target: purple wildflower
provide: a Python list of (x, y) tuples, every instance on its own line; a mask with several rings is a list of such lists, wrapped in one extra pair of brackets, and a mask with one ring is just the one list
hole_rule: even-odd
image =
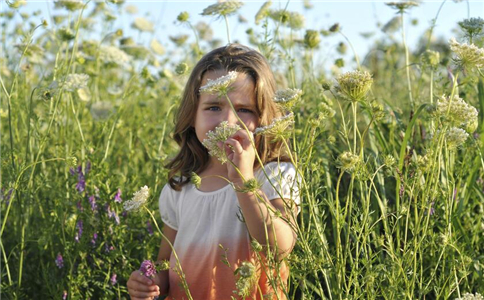
[(87, 175), (91, 169), (91, 163), (92, 162), (88, 161), (87, 160), (85, 169), (84, 171), (85, 175)]
[(93, 237), (91, 241), (92, 245), (94, 246), (96, 243), (98, 236), (97, 232), (95, 232), (94, 234), (93, 232)]
[(433, 215), (435, 213), (434, 202), (431, 202), (431, 206), (429, 211), (429, 215)]
[(60, 269), (64, 267), (63, 258), (61, 254), (59, 253), (56, 258), (55, 261), (56, 266)]
[(91, 206), (92, 211), (96, 211), (97, 209), (97, 207), (95, 197), (96, 196), (92, 195), (89, 198), (89, 202)]
[(114, 218), (117, 225), (121, 224), (120, 223), (120, 219), (116, 212), (113, 210), (111, 210), (109, 205), (107, 205), (108, 217), (110, 218)]
[(80, 174), (78, 176), (78, 182), (75, 187), (78, 192), (81, 193), (85, 190), (85, 185), (86, 185), (84, 176)]
[(147, 228), (149, 235), (153, 235), (153, 229), (150, 221), (148, 219), (147, 224)]
[(83, 210), (83, 208), (80, 199), (77, 203), (77, 209), (82, 212)]
[(75, 241), (78, 242), (79, 242), (82, 235), (83, 229), (83, 224), (82, 220), (79, 220), (76, 225), (76, 227), (78, 230), (77, 234), (76, 232)]
[(62, 299), (65, 300), (67, 299), (68, 294), (66, 290), (64, 290)]
[(139, 270), (142, 274), (143, 275), (150, 278), (153, 278), (156, 273), (156, 268), (153, 262), (149, 260), (144, 260), (141, 265)]
[(122, 202), (121, 194), (122, 194), (121, 190), (119, 188), (116, 194), (115, 193), (114, 201), (120, 203)]
[(77, 172), (74, 168), (71, 167), (69, 170), (69, 173), (74, 176), (78, 173)]
[(112, 285), (116, 285), (117, 281), (117, 275), (116, 273), (112, 273), (114, 274), (112, 275), (110, 280)]
[(115, 247), (111, 245), (110, 247), (107, 242), (105, 245), (105, 252), (108, 253), (111, 251), (112, 251), (116, 248)]

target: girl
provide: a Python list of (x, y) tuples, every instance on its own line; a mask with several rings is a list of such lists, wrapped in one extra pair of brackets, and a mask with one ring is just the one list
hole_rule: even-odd
[[(160, 272), (150, 279), (135, 271), (131, 274), (127, 286), (132, 299), (151, 299), (160, 295), (168, 295), (168, 299), (267, 299), (286, 299), (288, 270), (282, 259), (290, 253), (296, 240), (294, 219), (297, 213), (296, 204), (299, 200), (294, 166), (288, 163), (280, 141), (274, 142), (270, 137), (251, 134), (259, 127), (268, 125), (283, 113), (273, 101), (275, 81), (267, 61), (259, 52), (238, 44), (230, 44), (207, 53), (195, 66), (187, 82), (175, 123), (174, 138), (180, 147), (180, 153), (166, 166), (170, 169), (168, 184), (163, 188), (159, 200), (160, 213), (164, 224), (163, 231), (166, 238), (162, 240), (157, 261), (170, 260), (170, 270)], [(211, 155), (202, 142), (222, 122), (229, 125), (239, 125), (243, 128), (216, 146), (225, 151), (228, 162), (224, 164)], [(225, 93), (209, 90), (223, 84), (224, 80), (232, 80)], [(199, 185), (192, 184), (195, 172), (203, 179)]]

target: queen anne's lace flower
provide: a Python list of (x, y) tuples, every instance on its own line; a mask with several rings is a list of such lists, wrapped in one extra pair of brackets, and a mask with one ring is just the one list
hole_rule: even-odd
[(269, 136), (273, 138), (273, 141), (278, 141), (283, 139), (287, 137), (292, 133), (287, 129), (294, 124), (294, 115), (292, 112), (287, 115), (277, 118), (273, 119), (272, 123), (266, 126), (257, 128), (254, 133), (256, 134)]
[(302, 92), (301, 90), (288, 88), (283, 90), (278, 90), (275, 94), (273, 98), (274, 102), (278, 103), (280, 105), (285, 107), (286, 108), (290, 108), (300, 99)]
[(466, 68), (482, 68), (484, 65), (484, 49), (478, 47), (473, 44), (469, 44), (463, 43), (461, 44), (456, 41), (454, 37), (449, 40), (450, 49), (457, 55), (454, 57), (454, 61), (460, 66)]
[(205, 8), (201, 14), (201, 15), (218, 16), (228, 16), (233, 14), (244, 4), (240, 1), (234, 0), (219, 0), (219, 2), (215, 4), (209, 6)]
[(153, 32), (154, 30), (154, 24), (148, 20), (140, 17), (135, 19), (132, 25), (133, 28), (143, 32)]
[(242, 128), (238, 125), (229, 125), (227, 121), (223, 121), (216, 127), (214, 131), (209, 131), (207, 134), (207, 139), (202, 140), (202, 144), (209, 150), (209, 154), (217, 158), (223, 164), (227, 162), (227, 157), (224, 151), (218, 147), (217, 142), (224, 142), (231, 136)]
[(473, 294), (469, 293), (465, 293), (464, 295), (463, 293), (463, 297), (457, 298), (454, 300), (484, 300), (484, 298), (481, 294), (477, 293)]
[(136, 211), (146, 204), (147, 201), (149, 196), (149, 188), (145, 185), (138, 191), (133, 194), (133, 198), (130, 200), (125, 202), (124, 205), (124, 209), (127, 211)]
[(244, 261), (237, 269), (234, 274), (240, 275), (236, 282), (236, 289), (234, 292), (236, 295), (244, 297), (248, 297), (254, 288), (254, 284), (256, 280), (257, 276), (256, 269), (254, 265), (248, 261)]
[(469, 135), (466, 131), (460, 128), (455, 127), (451, 127), (445, 134), (445, 137), (449, 150), (454, 150), (465, 142)]
[(88, 83), (89, 79), (89, 75), (85, 74), (68, 74), (66, 78), (64, 85), (65, 90), (70, 91), (74, 91), (78, 89), (86, 87)]
[(404, 11), (412, 7), (417, 6), (418, 6), (418, 3), (413, 1), (404, 1), (400, 2), (390, 2), (384, 3), (387, 5), (391, 7), (400, 11)]
[(360, 71), (356, 71), (346, 72), (338, 77), (337, 80), (339, 87), (341, 93), (350, 100), (356, 102), (363, 100), (367, 93), (370, 89), (373, 82), (371, 74), (365, 71)]
[(444, 121), (449, 122), (453, 126), (468, 127), (472, 133), (476, 128), (472, 128), (476, 123), (477, 125), (478, 112), (476, 108), (470, 105), (457, 95), (454, 95), (453, 99), (444, 95), (438, 99), (436, 106), (436, 112), (437, 116), (442, 117)]
[(222, 94), (226, 92), (227, 92), (227, 88), (237, 79), (238, 73), (235, 71), (231, 71), (226, 75), (222, 76), (214, 80), (207, 79), (207, 84), (203, 85), (205, 86), (200, 87), (199, 91), (202, 93), (215, 94)]
[(100, 51), (99, 57), (102, 62), (107, 63), (111, 63), (120, 65), (121, 64), (126, 63), (130, 61), (130, 58), (125, 52), (114, 46), (101, 46)]

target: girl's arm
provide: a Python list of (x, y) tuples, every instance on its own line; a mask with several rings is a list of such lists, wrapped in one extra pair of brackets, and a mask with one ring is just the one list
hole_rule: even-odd
[[(254, 193), (242, 193), (238, 192), (237, 196), (239, 204), (244, 216), (245, 222), (251, 236), (257, 240), (261, 245), (270, 247), (265, 251), (270, 251), (276, 255), (279, 260), (285, 258), (292, 250), (296, 241), (296, 234), (288, 223), (280, 217), (276, 217), (270, 210), (268, 206), (273, 208), (273, 210), (279, 210), (284, 218), (289, 220), (294, 227), (295, 221), (292, 216), (296, 214), (292, 212), (286, 213), (287, 207), (282, 199), (276, 199), (269, 201), (261, 190), (258, 190), (259, 195), (261, 195), (265, 203), (262, 203)], [(267, 239), (266, 236), (266, 228), (267, 230)], [(288, 199), (285, 201), (293, 201)]]

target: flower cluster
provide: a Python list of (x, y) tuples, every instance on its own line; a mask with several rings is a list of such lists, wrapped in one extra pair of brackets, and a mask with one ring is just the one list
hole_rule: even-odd
[(445, 134), (445, 137), (449, 150), (454, 150), (456, 149), (465, 142), (469, 135), (466, 131), (460, 128), (455, 127), (451, 127)]
[(155, 264), (150, 260), (144, 260), (141, 265), (139, 270), (141, 273), (143, 275), (150, 278), (153, 278), (155, 275), (157, 273)]
[(457, 23), (470, 39), (475, 36), (480, 34), (482, 32), (484, 25), (484, 21), (482, 18), (478, 17), (476, 18), (472, 18), (466, 19), (460, 22)]
[(412, 7), (417, 6), (418, 6), (418, 3), (413, 1), (403, 1), (401, 2), (390, 2), (384, 3), (387, 5), (393, 8), (398, 10), (398, 11), (402, 12)]
[(256, 269), (254, 265), (247, 261), (245, 261), (236, 269), (235, 274), (240, 276), (239, 277), (236, 282), (236, 289), (234, 293), (242, 297), (249, 297), (254, 287), (257, 277)]
[(299, 100), (301, 97), (302, 91), (298, 89), (294, 89), (288, 88), (289, 89), (279, 90), (274, 94), (273, 101), (285, 108), (288, 109), (292, 108)]
[(192, 172), (190, 177), (190, 181), (196, 188), (200, 188), (202, 180), (200, 176), (194, 172)]
[(243, 4), (243, 2), (236, 0), (219, 0), (218, 3), (211, 5), (207, 7), (202, 11), (201, 15), (214, 16), (222, 17), (223, 16), (228, 16), (234, 14)]
[(236, 192), (244, 193), (248, 193), (257, 191), (262, 186), (258, 180), (255, 177), (244, 182), (243, 186), (240, 188), (235, 188)]
[(65, 80), (64, 85), (65, 90), (70, 91), (74, 91), (83, 88), (87, 87), (88, 82), (90, 77), (86, 74), (71, 74), (67, 75)]
[(291, 113), (281, 117), (273, 119), (272, 123), (266, 126), (256, 128), (254, 134), (264, 135), (272, 137), (274, 142), (279, 141), (289, 136), (292, 132), (288, 129), (294, 124), (294, 115), (291, 111)]
[(457, 126), (466, 128), (470, 132), (474, 132), (477, 126), (478, 112), (476, 108), (470, 105), (457, 95), (454, 95), (453, 98), (442, 95), (437, 101), (435, 114), (440, 117), (446, 122), (447, 122), (452, 126)]
[(135, 19), (132, 25), (132, 29), (133, 28), (140, 31), (141, 32), (153, 32), (154, 30), (154, 24), (145, 18), (140, 17)]
[(100, 49), (99, 57), (102, 62), (106, 63), (117, 64), (117, 65), (129, 62), (130, 58), (125, 52), (114, 46), (101, 46)]
[(424, 66), (427, 66), (433, 69), (435, 69), (438, 65), (440, 62), (440, 56), (439, 52), (434, 51), (430, 50), (426, 50), (421, 56), (421, 61)]
[(226, 93), (229, 86), (237, 79), (238, 73), (235, 71), (230, 71), (227, 75), (223, 76), (220, 77), (214, 80), (210, 80), (210, 79), (207, 80), (207, 84), (203, 85), (199, 90), (201, 93), (216, 94), (222, 95)]
[(138, 191), (133, 194), (133, 198), (130, 200), (124, 203), (124, 209), (127, 211), (136, 211), (146, 203), (148, 199), (149, 195), (149, 188), (145, 185)]
[(372, 85), (373, 81), (371, 74), (365, 71), (360, 71), (355, 71), (347, 72), (339, 76), (337, 80), (339, 87), (339, 91), (347, 98), (351, 101), (355, 102), (362, 101), (365, 97), (367, 93), (370, 89)]
[(463, 293), (463, 297), (457, 298), (454, 300), (484, 300), (484, 298), (481, 294), (477, 293), (473, 294), (469, 293), (465, 293), (464, 295)]
[(216, 127), (214, 131), (209, 131), (207, 134), (207, 139), (202, 140), (202, 144), (208, 149), (210, 155), (216, 157), (223, 164), (227, 162), (227, 157), (224, 151), (218, 146), (218, 142), (224, 142), (231, 136), (242, 128), (238, 125), (229, 125), (227, 121), (223, 121)]
[(337, 159), (337, 163), (338, 167), (344, 171), (352, 172), (357, 166), (360, 162), (360, 158), (359, 156), (347, 151), (346, 151), (339, 155)]
[(482, 68), (484, 65), (484, 49), (478, 47), (473, 44), (469, 44), (463, 43), (461, 44), (456, 41), (454, 37), (449, 40), (450, 49), (457, 55), (454, 60), (458, 66), (465, 68)]

